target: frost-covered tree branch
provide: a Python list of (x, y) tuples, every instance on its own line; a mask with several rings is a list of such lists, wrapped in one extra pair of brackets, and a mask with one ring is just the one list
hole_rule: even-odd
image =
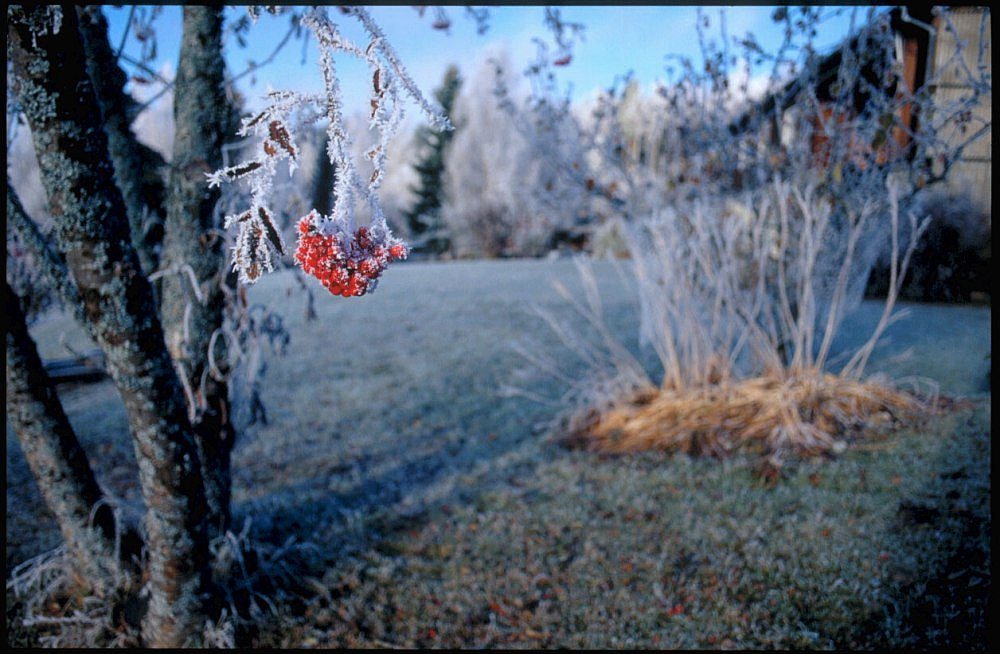
[[(210, 186), (243, 180), (250, 185), (250, 206), (246, 211), (226, 216), (226, 228), (237, 226), (238, 234), (233, 252), (233, 266), (242, 281), (251, 282), (275, 268), (276, 261), (287, 249), (268, 202), (279, 161), (286, 161), (292, 175), (300, 159), (296, 136), (301, 126), (320, 120), (327, 121), (327, 154), (338, 172), (334, 190), (334, 203), (329, 216), (311, 211), (299, 221), (300, 245), (295, 260), (336, 295), (360, 295), (373, 290), (382, 271), (392, 261), (406, 256), (406, 246), (392, 235), (376, 194), (384, 174), (389, 141), (397, 133), (405, 115), (404, 102), (413, 101), (437, 129), (451, 129), (449, 121), (425, 99), (408, 74), (380, 28), (363, 7), (343, 7), (342, 14), (358, 21), (369, 39), (364, 49), (344, 38), (324, 7), (311, 9), (300, 22), (316, 39), (324, 88), (322, 93), (308, 94), (271, 90), (267, 96), (269, 104), (263, 111), (244, 120), (239, 135), (255, 135), (259, 140), (254, 158), (209, 174)], [(366, 154), (371, 166), (371, 175), (363, 176), (351, 155), (352, 138), (344, 123), (342, 94), (335, 64), (336, 55), (352, 56), (368, 64), (372, 77), (370, 125), (379, 135), (378, 141)], [(370, 225), (359, 226), (356, 214), (360, 203), (371, 215)]]

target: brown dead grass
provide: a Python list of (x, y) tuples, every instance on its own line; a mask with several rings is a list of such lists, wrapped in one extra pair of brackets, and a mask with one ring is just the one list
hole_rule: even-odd
[(877, 381), (860, 381), (811, 370), (791, 377), (766, 376), (698, 388), (643, 391), (619, 403), (603, 414), (592, 412), (573, 421), (567, 435), (567, 444), (589, 450), (616, 454), (652, 450), (721, 457), (736, 452), (758, 453), (779, 460), (789, 456), (802, 457), (841, 453), (850, 443), (912, 422), (929, 409), (928, 403), (913, 395)]

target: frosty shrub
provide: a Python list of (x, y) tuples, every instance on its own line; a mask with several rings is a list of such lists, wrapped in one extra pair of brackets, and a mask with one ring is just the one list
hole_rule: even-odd
[[(698, 24), (704, 61), (673, 60), (656, 100), (642, 100), (626, 78), (597, 100), (588, 123), (590, 169), (600, 174), (582, 180), (582, 188), (604, 198), (605, 226), (612, 225), (626, 243), (639, 292), (641, 341), (653, 349), (662, 367), (663, 378), (655, 382), (604, 328), (592, 280), (587, 303), (573, 302), (602, 338), (587, 349), (574, 346), (596, 371), (590, 382), (573, 384), (567, 432), (585, 447), (625, 451), (650, 447), (719, 454), (746, 447), (780, 458), (790, 453), (841, 452), (852, 435), (868, 427), (905, 418), (920, 405), (915, 396), (863, 377), (867, 362), (885, 328), (902, 315), (893, 311), (907, 270), (929, 221), (917, 217), (923, 193), (943, 178), (968, 144), (989, 130), (989, 121), (971, 111), (992, 91), (981, 42), (978, 59), (959, 48), (915, 89), (900, 60), (902, 33), (926, 25), (903, 11), (868, 11), (866, 19), (836, 51), (821, 57), (811, 45), (824, 8), (778, 9), (773, 18), (786, 26), (786, 40), (772, 55), (750, 37), (730, 40), (721, 23), (722, 46), (707, 37), (710, 20), (702, 14)], [(834, 359), (834, 342), (846, 315), (860, 303), (873, 266), (884, 252), (887, 267), (886, 300), (880, 319), (866, 342)], [(961, 80), (963, 93), (945, 98), (930, 92), (937, 80), (946, 75)], [(750, 89), (749, 62), (772, 64), (770, 76)], [(552, 111), (558, 104), (544, 97), (525, 105), (524, 112)], [(947, 11), (941, 10), (935, 26), (937, 31), (955, 31)], [(564, 340), (575, 330), (548, 317)]]
[[(888, 323), (900, 282), (927, 221), (918, 222), (914, 213), (908, 216), (909, 243), (901, 253), (898, 190), (890, 180), (886, 190), (889, 206), (885, 215), (874, 198), (856, 213), (834, 214), (831, 201), (818, 195), (815, 184), (801, 189), (776, 179), (771, 188), (746, 195), (746, 204), (731, 200), (720, 206), (700, 198), (625, 228), (642, 302), (641, 337), (655, 349), (665, 371), (663, 386), (678, 388), (703, 385), (746, 374), (794, 374), (826, 366), (835, 335), (848, 310), (855, 308), (863, 295), (864, 283), (883, 242), (883, 222), (887, 225), (891, 242), (890, 287), (885, 309)], [(841, 375), (860, 376), (868, 355), (860, 354), (841, 369)], [(876, 342), (886, 324), (880, 324), (870, 341)]]
[(455, 109), (456, 135), (446, 150), (445, 199), (442, 209), (443, 219), (455, 239), (454, 246), (459, 255), (506, 256), (538, 256), (551, 250), (555, 233), (569, 228), (584, 209), (583, 198), (573, 186), (565, 184), (547, 163), (550, 156), (581, 160), (577, 135), (571, 122), (554, 121), (538, 126), (517, 123), (497, 100), (496, 87), (501, 87), (504, 93), (518, 94), (508, 54), (500, 52), (482, 62), (460, 92)]
[[(900, 292), (901, 299), (915, 301), (950, 302), (989, 301), (991, 282), (991, 219), (972, 203), (968, 196), (939, 192), (933, 192), (923, 199), (920, 210), (930, 218), (930, 223), (914, 254), (910, 272)], [(866, 293), (874, 297), (885, 297), (889, 276), (889, 257), (887, 252), (883, 252), (872, 271)]]

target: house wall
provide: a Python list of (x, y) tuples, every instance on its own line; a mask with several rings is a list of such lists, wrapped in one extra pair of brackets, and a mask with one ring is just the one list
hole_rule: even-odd
[[(991, 129), (966, 147), (961, 158), (954, 165), (945, 184), (949, 191), (970, 198), (976, 208), (987, 216), (991, 215), (992, 153)], [(938, 16), (934, 24), (937, 34), (932, 55), (933, 69), (939, 82), (934, 90), (936, 103), (948, 103), (958, 100), (970, 92), (969, 87), (960, 83), (961, 75), (957, 72), (956, 37)], [(985, 38), (983, 57), (984, 64), (991, 73), (991, 17), (987, 12), (985, 29), (981, 34), (983, 8), (952, 8), (951, 21), (959, 38), (966, 44), (961, 57), (970, 70), (975, 70), (978, 65), (981, 35)], [(992, 104), (991, 93), (982, 98), (975, 108), (974, 115), (986, 121), (991, 119)], [(968, 137), (957, 130), (952, 130), (942, 135), (952, 143), (958, 143)], [(968, 129), (979, 130), (980, 123), (973, 122)]]

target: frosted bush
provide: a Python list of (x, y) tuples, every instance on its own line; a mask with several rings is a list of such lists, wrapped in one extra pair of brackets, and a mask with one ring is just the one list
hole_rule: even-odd
[[(703, 62), (674, 58), (655, 99), (645, 99), (627, 77), (597, 98), (586, 123), (587, 162), (593, 177), (577, 176), (577, 183), (599, 201), (605, 220), (625, 239), (640, 293), (640, 339), (654, 350), (663, 368), (663, 378), (654, 381), (604, 326), (597, 329), (601, 342), (584, 344), (572, 326), (548, 319), (560, 336), (593, 368), (589, 382), (574, 380), (568, 393), (572, 429), (589, 435), (591, 446), (623, 450), (649, 446), (720, 453), (743, 443), (756, 443), (775, 454), (799, 447), (808, 453), (839, 451), (845, 445), (835, 434), (913, 409), (913, 398), (862, 379), (870, 356), (886, 328), (902, 315), (893, 309), (915, 247), (929, 223), (917, 217), (923, 191), (944, 178), (965, 147), (990, 129), (989, 121), (972, 111), (991, 91), (988, 68), (970, 66), (960, 47), (931, 71), (921, 88), (911, 89), (900, 64), (893, 21), (912, 21), (902, 9), (897, 16), (871, 9), (865, 22), (829, 57), (819, 57), (811, 43), (823, 8), (778, 9), (774, 20), (785, 24), (787, 38), (776, 53), (767, 53), (749, 37), (730, 43), (723, 28), (721, 48), (707, 38), (708, 17), (699, 16)], [(872, 267), (881, 253), (888, 253), (889, 280), (883, 313), (866, 341), (850, 351), (835, 353), (833, 344), (846, 315), (860, 302)], [(771, 76), (750, 104), (749, 77), (733, 74), (749, 60), (771, 63)], [(546, 97), (522, 104), (524, 115), (552, 121), (565, 114), (556, 99)], [(943, 99), (926, 90), (945, 77), (963, 80), (963, 92)], [(587, 303), (573, 302), (592, 326), (603, 325), (598, 302), (589, 295)], [(947, 10), (940, 10), (939, 31), (954, 32)], [(571, 174), (572, 161), (552, 162)], [(982, 65), (985, 39), (981, 39), (978, 60)], [(919, 129), (908, 119), (921, 115)]]
[[(883, 204), (873, 199), (856, 212), (836, 213), (831, 201), (818, 192), (815, 183), (801, 188), (777, 179), (769, 189), (744, 196), (744, 202), (698, 199), (626, 227), (626, 236), (640, 290), (642, 339), (654, 348), (665, 370), (662, 386), (677, 388), (708, 385), (725, 379), (755, 375), (794, 375), (809, 369), (822, 369), (828, 362), (834, 338), (846, 314), (860, 303), (868, 276), (883, 245), (894, 252), (892, 265), (895, 284), (886, 307), (886, 325), (893, 320), (895, 292), (918, 240), (928, 224), (910, 213), (906, 222), (909, 241), (902, 243), (897, 187), (890, 181)], [(867, 356), (851, 358), (841, 373), (861, 376)], [(876, 342), (884, 325), (870, 339)]]

